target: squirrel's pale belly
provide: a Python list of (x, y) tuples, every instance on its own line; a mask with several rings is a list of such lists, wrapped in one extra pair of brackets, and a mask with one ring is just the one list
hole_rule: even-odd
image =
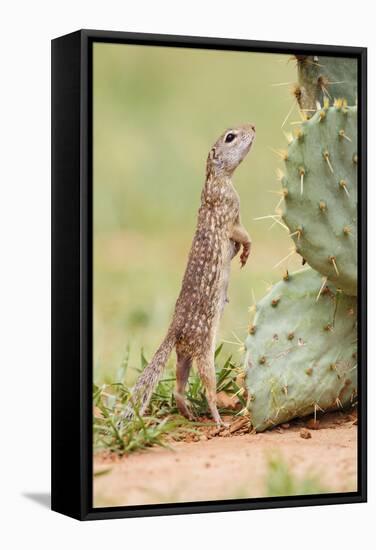
[(231, 265), (231, 261), (237, 253), (238, 249), (235, 243), (229, 239), (227, 251), (224, 256), (223, 267), (221, 276), (220, 280), (219, 291), (219, 311), (221, 317), (225, 306), (228, 301), (228, 288), (230, 276)]

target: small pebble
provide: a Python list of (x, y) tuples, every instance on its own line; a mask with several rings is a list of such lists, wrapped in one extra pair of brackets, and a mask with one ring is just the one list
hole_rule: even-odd
[(309, 439), (313, 436), (312, 435), (308, 429), (304, 428), (303, 427), (300, 431), (300, 437), (304, 439)]

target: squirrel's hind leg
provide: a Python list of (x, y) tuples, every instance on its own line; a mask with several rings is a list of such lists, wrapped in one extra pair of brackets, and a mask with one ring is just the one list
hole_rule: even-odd
[(188, 381), (189, 375), (190, 370), (192, 365), (192, 359), (188, 356), (177, 350), (176, 382), (176, 387), (174, 393), (176, 404), (179, 411), (183, 416), (192, 421), (193, 416), (187, 405), (184, 394), (186, 385)]
[(214, 353), (211, 351), (196, 359), (198, 371), (203, 384), (206, 390), (206, 395), (211, 414), (217, 426), (227, 426), (222, 420), (217, 409), (216, 384), (216, 377), (214, 357)]

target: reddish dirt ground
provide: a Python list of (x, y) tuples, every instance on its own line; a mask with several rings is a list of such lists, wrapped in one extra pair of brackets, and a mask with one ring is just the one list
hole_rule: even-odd
[(98, 474), (94, 479), (94, 506), (106, 506), (168, 503), (266, 496), (266, 480), (268, 459), (272, 453), (278, 452), (288, 465), (292, 474), (299, 479), (315, 477), (328, 492), (355, 491), (357, 466), (357, 422), (355, 414), (332, 413), (324, 415), (315, 426), (312, 419), (296, 421), (260, 434), (249, 433), (240, 419), (231, 424), (229, 429), (218, 433), (212, 428), (201, 428), (199, 437), (190, 437), (183, 441), (170, 443), (171, 449), (156, 448), (122, 457), (96, 455), (94, 462), (94, 472)]

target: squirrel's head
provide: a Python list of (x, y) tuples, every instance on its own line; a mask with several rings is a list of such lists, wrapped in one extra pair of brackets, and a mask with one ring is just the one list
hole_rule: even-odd
[(224, 132), (216, 142), (209, 153), (207, 161), (207, 173), (219, 177), (224, 176), (230, 177), (237, 167), (245, 157), (249, 151), (255, 138), (255, 125), (248, 124), (228, 129)]

